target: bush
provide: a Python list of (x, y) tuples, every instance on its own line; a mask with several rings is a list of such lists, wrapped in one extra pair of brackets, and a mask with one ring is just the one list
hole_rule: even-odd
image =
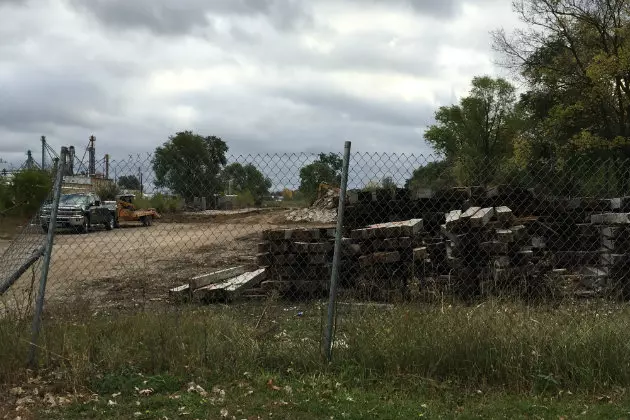
[(104, 201), (111, 201), (115, 200), (117, 195), (120, 193), (120, 189), (115, 183), (111, 182), (106, 182), (108, 183), (103, 183), (98, 186), (95, 191), (98, 196)]
[(157, 194), (150, 198), (136, 198), (134, 204), (136, 208), (141, 209), (153, 208), (159, 213), (175, 213), (181, 211), (183, 208), (183, 201), (176, 197), (172, 197), (161, 194)]
[(256, 204), (256, 200), (252, 193), (248, 190), (241, 192), (238, 194), (234, 203), (237, 208), (242, 208), (251, 207), (255, 205)]
[(51, 192), (53, 184), (50, 173), (37, 169), (25, 170), (18, 173), (14, 177), (12, 183), (11, 190), (16, 207), (15, 211), (16, 215), (28, 217), (32, 216), (37, 212), (41, 205), (49, 196)]

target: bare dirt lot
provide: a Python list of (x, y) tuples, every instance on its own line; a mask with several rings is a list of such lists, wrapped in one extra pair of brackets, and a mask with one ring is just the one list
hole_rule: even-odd
[[(101, 308), (146, 305), (167, 301), (169, 288), (184, 283), (193, 276), (219, 268), (238, 264), (255, 266), (256, 243), (260, 241), (260, 233), (265, 229), (294, 224), (286, 221), (286, 211), (210, 215), (185, 215), (167, 218), (149, 228), (131, 224), (112, 231), (98, 230), (86, 235), (67, 233), (57, 233), (51, 264), (47, 295), (48, 304), (61, 303), (70, 307), (86, 302)], [(32, 285), (35, 278), (40, 278), (36, 267), (24, 275), (2, 299), (21, 303), (33, 297)], [(0, 252), (9, 245), (7, 240), (1, 240)]]

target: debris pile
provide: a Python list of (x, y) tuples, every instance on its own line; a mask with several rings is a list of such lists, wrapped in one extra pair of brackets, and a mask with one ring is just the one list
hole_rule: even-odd
[(339, 200), (339, 193), (333, 189), (329, 189), (308, 208), (296, 209), (289, 212), (286, 217), (287, 221), (298, 222), (329, 223), (334, 223), (337, 218), (337, 211)]
[(317, 295), (325, 291), (330, 277), (332, 257), (334, 248), (334, 228), (319, 228), (305, 229), (300, 228), (296, 229), (276, 229), (264, 231), (262, 235), (263, 241), (258, 244), (257, 262), (259, 266), (264, 267), (268, 273), (268, 279), (261, 284), (262, 290), (268, 293), (276, 291), (282, 295), (290, 297), (306, 295)]

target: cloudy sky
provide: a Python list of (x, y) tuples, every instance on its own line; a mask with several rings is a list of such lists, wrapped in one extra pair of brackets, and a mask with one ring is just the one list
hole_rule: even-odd
[(91, 133), (97, 137), (97, 153), (118, 156), (149, 152), (177, 131), (189, 129), (204, 135), (218, 135), (228, 142), (232, 154), (341, 151), (344, 139), (353, 141), (353, 150), (371, 152), (431, 153), (421, 137), (437, 106), (452, 103), (465, 93), (473, 75), (497, 74), (488, 31), (501, 27), (509, 29), (517, 25), (509, 0), (0, 0), (0, 159), (23, 162), (26, 149), (39, 150), (39, 137), (45, 134), (54, 148), (72, 144), (83, 150)]

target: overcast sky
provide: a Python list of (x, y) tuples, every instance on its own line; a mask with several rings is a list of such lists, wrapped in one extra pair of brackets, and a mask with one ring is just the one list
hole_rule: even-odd
[(219, 135), (229, 144), (231, 154), (342, 151), (344, 140), (351, 140), (355, 151), (410, 153), (431, 153), (421, 136), (438, 106), (452, 103), (468, 90), (471, 77), (479, 74), (497, 74), (488, 31), (501, 27), (509, 29), (517, 24), (508, 0), (71, 0), (0, 0), (0, 159), (23, 162), (26, 149), (39, 150), (39, 137), (45, 134), (54, 148), (73, 144), (82, 152), (91, 133), (97, 137), (97, 154), (119, 156), (152, 151), (175, 132), (190, 129), (204, 135)]

